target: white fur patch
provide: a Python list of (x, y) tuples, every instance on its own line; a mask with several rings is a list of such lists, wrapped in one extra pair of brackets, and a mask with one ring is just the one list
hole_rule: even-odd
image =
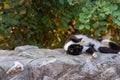
[(95, 40), (94, 39), (92, 43), (94, 44), (94, 48), (96, 51), (100, 51), (97, 49), (101, 46), (103, 45), (99, 42), (100, 41)]
[(113, 42), (112, 41), (108, 39), (105, 39), (100, 42), (104, 45), (104, 46), (109, 47), (109, 42)]
[(98, 48), (103, 45), (98, 41), (88, 37), (85, 35), (80, 35), (82, 34), (78, 35), (80, 34), (74, 36), (77, 37), (79, 40), (79, 38), (83, 38), (81, 42), (78, 43), (81, 45), (88, 46), (90, 44), (94, 44), (95, 51), (96, 49), (98, 52)]
[(74, 44), (74, 42), (72, 41), (67, 42), (64, 46), (64, 50), (67, 51), (69, 46), (72, 44)]
[(86, 50), (90, 47), (83, 46), (82, 53), (86, 52)]
[(81, 45), (88, 45), (90, 41), (90, 37), (89, 39), (86, 35), (75, 35), (75, 37), (79, 39), (82, 38), (82, 40), (78, 43)]

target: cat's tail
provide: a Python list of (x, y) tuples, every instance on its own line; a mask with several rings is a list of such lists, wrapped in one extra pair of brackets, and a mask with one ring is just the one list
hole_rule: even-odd
[(108, 45), (107, 46), (114, 50), (120, 50), (120, 45), (119, 45), (115, 42), (108, 39), (105, 39), (100, 42), (104, 45)]
[(109, 42), (109, 45), (111, 49), (115, 50), (119, 50), (120, 52), (120, 45), (116, 44), (118, 43), (113, 42)]
[(99, 52), (103, 53), (107, 53), (108, 54), (109, 53), (116, 54), (120, 52), (120, 50), (114, 50), (108, 47), (100, 47), (98, 48)]
[(108, 46), (109, 47), (100, 47), (99, 50), (100, 52), (105, 53), (120, 53), (120, 44), (119, 46), (116, 42), (106, 39), (105, 39), (101, 41), (101, 43)]

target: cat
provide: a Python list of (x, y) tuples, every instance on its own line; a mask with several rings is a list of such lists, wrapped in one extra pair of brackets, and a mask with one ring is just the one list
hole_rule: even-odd
[(78, 55), (83, 53), (87, 53), (92, 55), (95, 56), (95, 52), (98, 51), (96, 52), (106, 53), (110, 53), (115, 54), (120, 53), (120, 45), (119, 45), (115, 42), (108, 39), (98, 39), (92, 38), (82, 34), (74, 34), (76, 35), (71, 35), (66, 41), (64, 45), (64, 50), (65, 50), (67, 54), (74, 55)]

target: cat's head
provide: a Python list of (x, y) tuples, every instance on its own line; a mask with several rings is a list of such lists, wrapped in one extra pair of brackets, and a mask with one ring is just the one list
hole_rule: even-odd
[(83, 46), (79, 44), (72, 44), (68, 47), (67, 54), (73, 55), (77, 55), (82, 54), (82, 52)]

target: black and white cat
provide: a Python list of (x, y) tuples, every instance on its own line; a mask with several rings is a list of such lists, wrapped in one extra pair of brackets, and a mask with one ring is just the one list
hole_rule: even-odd
[(64, 46), (64, 50), (65, 50), (67, 54), (74, 55), (78, 55), (83, 53), (87, 53), (93, 55), (94, 57), (94, 53), (95, 51), (103, 53), (111, 53), (115, 54), (120, 53), (120, 45), (119, 45), (115, 42), (112, 41), (108, 39), (97, 39), (91, 38), (85, 35), (79, 34), (75, 35), (71, 35), (66, 41)]

